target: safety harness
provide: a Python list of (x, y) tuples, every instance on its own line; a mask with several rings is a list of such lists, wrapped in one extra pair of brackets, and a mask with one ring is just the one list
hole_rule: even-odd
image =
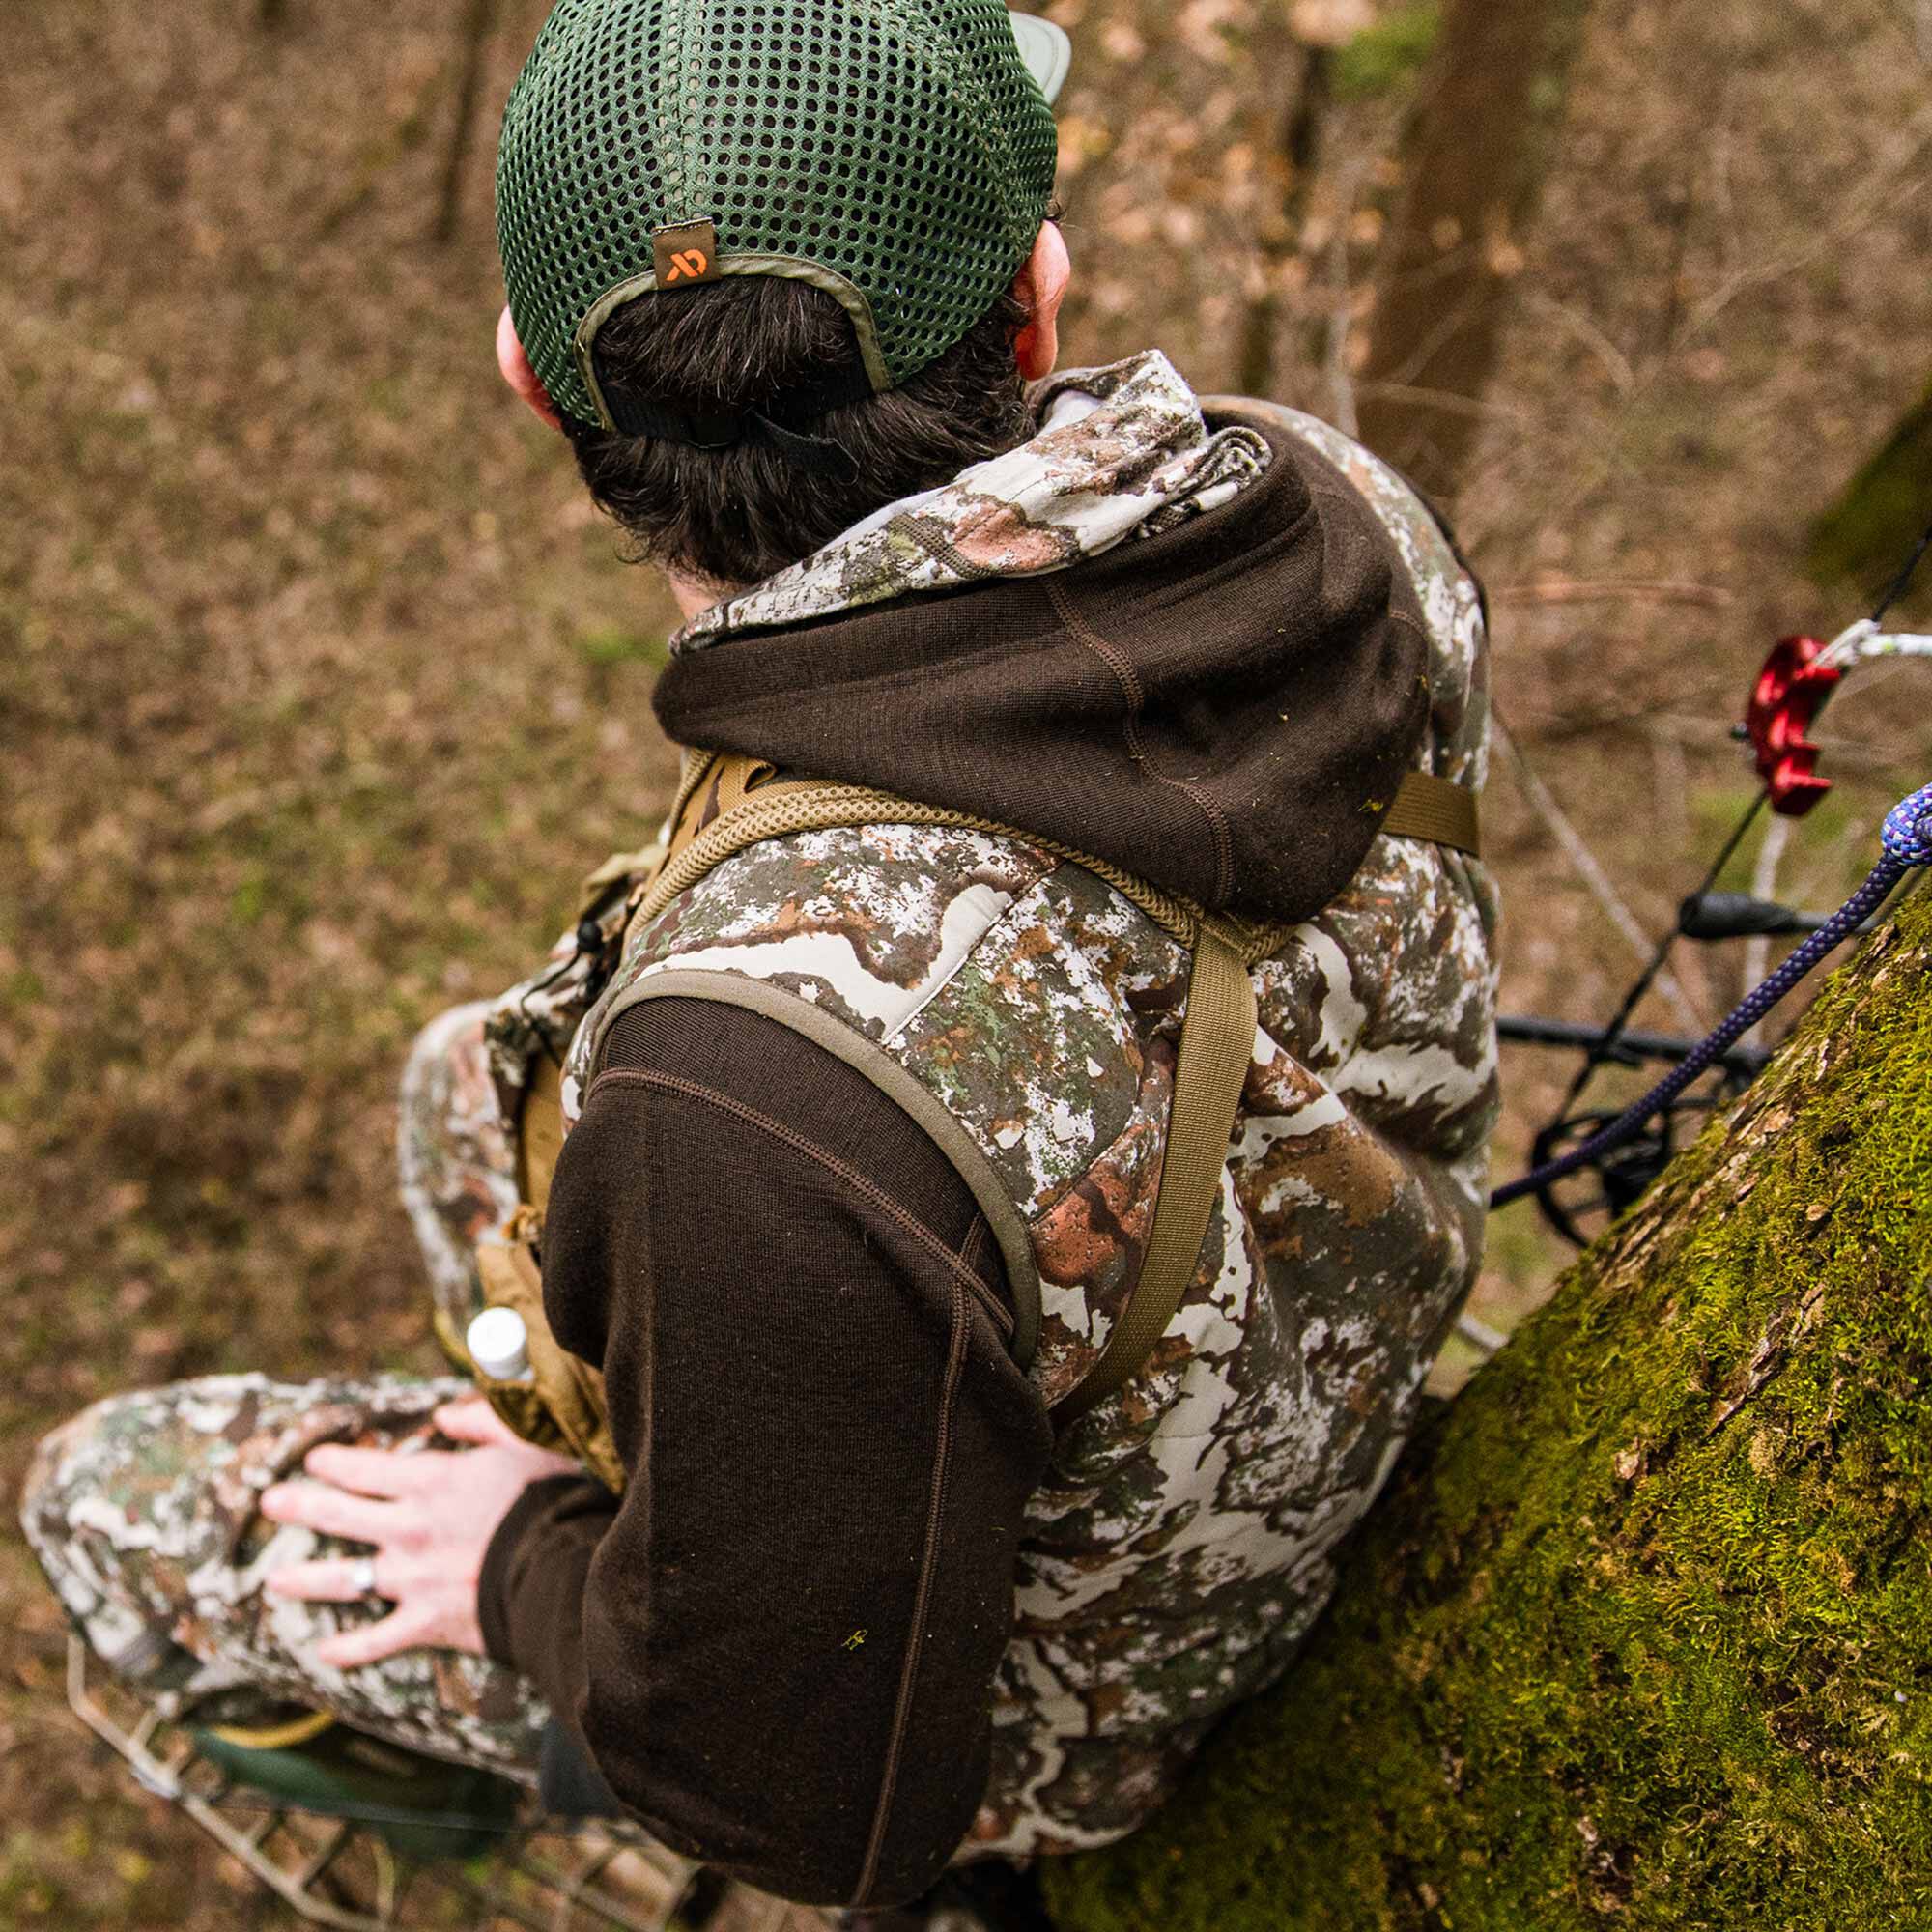
[[(1192, 962), (1162, 1168), (1148, 1248), (1127, 1306), (1089, 1374), (1051, 1410), (1063, 1430), (1125, 1385), (1142, 1367), (1173, 1318), (1193, 1277), (1215, 1202), (1259, 1022), (1251, 968), (1279, 951), (1294, 927), (1253, 923), (1208, 911), (1105, 861), (1013, 827), (859, 785), (788, 778), (765, 762), (740, 756), (688, 753), (664, 841), (649, 853), (618, 855), (588, 878), (587, 914), (609, 904), (613, 889), (630, 882), (615, 950), (725, 861), (763, 841), (806, 832), (906, 824), (973, 831), (1023, 841), (1095, 873), (1191, 952)], [(625, 1473), (611, 1435), (602, 1376), (554, 1341), (545, 1317), (538, 1254), (542, 1218), (563, 1136), (560, 1068), (543, 1057), (531, 1068), (518, 1123), (520, 1208), (500, 1236), (478, 1249), (488, 1302), (515, 1310), (526, 1327), (529, 1374), (515, 1383), (482, 1375), (446, 1323), (439, 1331), (446, 1350), (477, 1382), (506, 1425), (529, 1441), (573, 1453), (613, 1492), (622, 1492)], [(1388, 806), (1378, 831), (1481, 856), (1478, 796), (1472, 789), (1422, 772), (1410, 772)]]

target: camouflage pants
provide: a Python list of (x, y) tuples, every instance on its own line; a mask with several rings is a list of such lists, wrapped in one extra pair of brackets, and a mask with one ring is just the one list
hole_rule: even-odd
[[(263, 1490), (294, 1472), (318, 1443), (453, 1448), (434, 1431), (432, 1410), (469, 1388), (462, 1379), (381, 1377), (290, 1384), (251, 1375), (214, 1377), (107, 1399), (58, 1429), (39, 1448), (22, 1496), (22, 1528), (61, 1600), (95, 1652), (125, 1682), (171, 1715), (242, 1725), (287, 1715), (290, 1705), (331, 1710), (349, 1723), (415, 1749), (533, 1779), (547, 1711), (531, 1685), (490, 1660), (445, 1650), (414, 1650), (345, 1674), (317, 1663), (312, 1650), (326, 1635), (386, 1613), (384, 1604), (321, 1605), (269, 1595), (262, 1579), (282, 1564), (359, 1548), (297, 1526), (268, 1523), (256, 1506)], [(435, 1301), (460, 1332), (481, 1300), (472, 1249), (515, 1206), (510, 1151), (501, 1132), (482, 1043), (482, 1007), (445, 1013), (416, 1040), (404, 1077), (399, 1146), (403, 1199), (426, 1256)]]

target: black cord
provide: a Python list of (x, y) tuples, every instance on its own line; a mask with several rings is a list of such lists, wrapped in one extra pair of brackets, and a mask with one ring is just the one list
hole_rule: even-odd
[(1882, 623), (1889, 611), (1909, 587), (1920, 563), (1932, 545), (1932, 524), (1928, 524), (1905, 566), (1881, 598), (1870, 619), (1875, 624)]
[(1633, 1015), (1659, 977), (1678, 940), (1684, 936), (1686, 909), (1711, 890), (1743, 842), (1768, 801), (1769, 790), (1761, 790), (1737, 825), (1694, 894), (1680, 905), (1676, 922), (1658, 944), (1651, 959), (1630, 990), (1614, 1017), (1593, 1044), (1567, 1094), (1558, 1115), (1569, 1113), (1598, 1069), (1612, 1058)]

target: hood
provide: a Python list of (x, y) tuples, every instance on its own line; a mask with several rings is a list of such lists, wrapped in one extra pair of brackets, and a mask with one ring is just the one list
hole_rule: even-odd
[(1305, 442), (1271, 423), (1204, 411), (1163, 356), (1063, 378), (1035, 398), (1043, 427), (1036, 440), (929, 495), (892, 506), (798, 566), (702, 615), (679, 637), (655, 696), (659, 721), (677, 743), (766, 759), (788, 772), (859, 783), (990, 819), (1093, 854), (1212, 910), (1268, 923), (1300, 922), (1336, 897), (1360, 865), (1403, 776), (1416, 761), (1429, 713), (1427, 636), (1413, 587), (1391, 540), (1363, 498)]

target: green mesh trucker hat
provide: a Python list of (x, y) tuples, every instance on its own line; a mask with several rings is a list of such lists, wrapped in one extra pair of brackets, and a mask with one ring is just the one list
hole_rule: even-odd
[[(534, 370), (557, 407), (580, 420), (717, 447), (737, 440), (733, 424), (708, 438), (705, 425), (626, 407), (619, 424), (599, 382), (594, 340), (614, 310), (645, 295), (671, 298), (727, 275), (798, 277), (832, 293), (853, 316), (869, 390), (890, 389), (941, 355), (987, 313), (1028, 257), (1051, 201), (1058, 141), (1050, 104), (1066, 74), (1070, 47), (1061, 29), (992, 0), (558, 0), (508, 100), (496, 180), (498, 234), (512, 317)], [(818, 397), (820, 411), (851, 395)]]

